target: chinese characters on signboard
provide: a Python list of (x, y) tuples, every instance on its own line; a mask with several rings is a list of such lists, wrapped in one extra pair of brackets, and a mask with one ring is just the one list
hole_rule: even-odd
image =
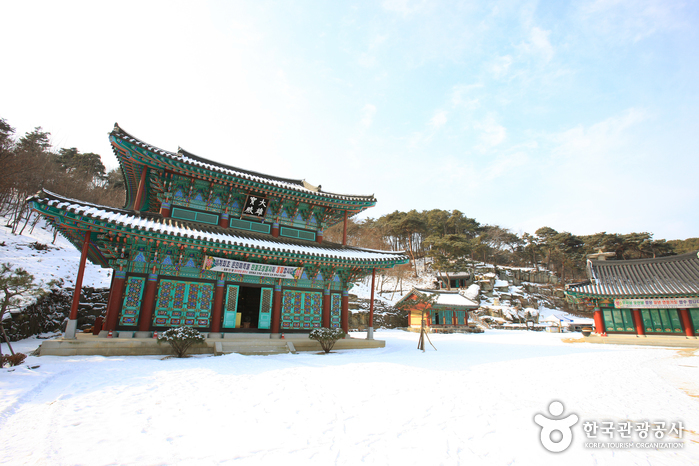
[(268, 205), (268, 199), (258, 196), (252, 195), (248, 195), (243, 209), (243, 214), (256, 217), (262, 219), (264, 219)]

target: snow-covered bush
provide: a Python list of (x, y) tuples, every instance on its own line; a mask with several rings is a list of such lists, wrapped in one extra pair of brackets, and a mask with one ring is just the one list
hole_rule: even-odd
[(181, 358), (185, 357), (187, 350), (194, 344), (205, 342), (204, 336), (197, 330), (191, 327), (182, 326), (182, 327), (171, 328), (158, 335), (158, 343), (165, 342), (169, 343), (173, 349), (176, 357)]
[(343, 330), (339, 328), (329, 329), (331, 328), (316, 328), (311, 331), (309, 335), (309, 339), (315, 340), (319, 342), (321, 346), (325, 353), (329, 353), (334, 346), (337, 340), (344, 338), (345, 334)]

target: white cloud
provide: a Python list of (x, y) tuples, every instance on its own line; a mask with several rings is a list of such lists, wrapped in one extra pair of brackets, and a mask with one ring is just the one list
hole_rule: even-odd
[(495, 78), (498, 79), (503, 77), (508, 73), (509, 69), (513, 62), (513, 59), (511, 55), (505, 55), (497, 58), (491, 66), (491, 71)]
[(512, 171), (516, 168), (525, 165), (529, 162), (529, 158), (527, 154), (523, 152), (517, 152), (501, 157), (497, 159), (483, 171), (483, 179), (489, 181), (493, 181)]
[(478, 148), (481, 150), (487, 150), (500, 144), (507, 138), (507, 129), (496, 122), (494, 115), (490, 114), (480, 121), (475, 122), (473, 126), (475, 130), (479, 131), (481, 143)]
[(540, 56), (546, 62), (550, 61), (554, 55), (554, 49), (549, 40), (550, 31), (546, 31), (536, 27), (532, 27), (529, 32), (528, 41), (521, 44), (518, 47), (523, 54)]
[(405, 16), (411, 15), (420, 11), (429, 3), (425, 0), (385, 0), (382, 4), (383, 8), (389, 11), (399, 13)]
[(618, 38), (623, 41), (637, 42), (659, 31), (680, 28), (694, 27), (694, 25), (687, 21), (687, 13), (684, 9), (685, 5), (661, 0), (594, 0), (580, 6), (579, 12), (583, 20), (587, 21), (590, 26), (597, 31)]
[(474, 109), (479, 107), (480, 103), (478, 98), (469, 96), (477, 89), (484, 88), (483, 84), (477, 83), (476, 84), (462, 85), (464, 84), (457, 85), (452, 88), (452, 92), (450, 100), (453, 107), (464, 107), (470, 109)]
[(359, 56), (357, 60), (358, 64), (365, 68), (372, 68), (376, 66), (377, 62), (376, 57), (372, 54), (367, 53), (363, 51)]
[(564, 157), (579, 161), (581, 156), (586, 161), (593, 159), (601, 163), (609, 163), (611, 157), (619, 146), (625, 145), (628, 139), (627, 130), (648, 118), (647, 112), (639, 109), (631, 108), (620, 115), (608, 118), (587, 128), (580, 125), (555, 135), (551, 138), (558, 144), (551, 153), (557, 157)]
[(430, 121), (429, 124), (432, 128), (437, 129), (443, 126), (447, 121), (447, 112), (443, 110), (438, 110), (435, 114)]
[(366, 104), (363, 109), (363, 113), (361, 121), (361, 126), (367, 128), (371, 126), (373, 122), (373, 118), (377, 110), (375, 106), (371, 104)]
[(411, 148), (415, 148), (422, 144), (429, 143), (438, 132), (448, 121), (448, 112), (443, 109), (437, 109), (431, 119), (427, 123), (427, 129), (413, 133), (408, 139), (408, 146)]

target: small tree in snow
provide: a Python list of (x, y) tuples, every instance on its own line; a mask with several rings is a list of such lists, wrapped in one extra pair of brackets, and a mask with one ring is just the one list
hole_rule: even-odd
[(309, 335), (309, 339), (315, 340), (319, 342), (321, 346), (325, 353), (329, 353), (334, 346), (337, 340), (344, 338), (345, 334), (341, 328), (336, 328), (332, 329), (322, 327), (324, 328), (316, 328), (311, 331)]
[(425, 339), (429, 342), (432, 347), (436, 350), (436, 348), (432, 343), (427, 333), (425, 315), (436, 301), (437, 295), (435, 294), (426, 294), (414, 293), (411, 298), (400, 302), (395, 305), (396, 308), (402, 310), (417, 310), (421, 312), (421, 330), (417, 348), (425, 352)]
[(182, 327), (171, 328), (164, 332), (158, 336), (158, 343), (165, 342), (170, 344), (177, 358), (181, 358), (185, 357), (188, 350), (192, 345), (206, 341), (198, 330), (191, 327), (182, 326)]
[[(9, 263), (0, 264), (0, 329), (12, 355), (15, 354), (11, 346), (3, 325), (3, 321), (5, 317), (5, 313), (13, 309), (20, 309), (22, 302), (21, 297), (32, 297), (40, 295), (46, 292), (40, 286), (34, 282), (34, 276), (30, 274), (25, 270), (21, 268), (12, 269), (12, 265)], [(50, 282), (48, 286), (52, 286), (54, 282)]]

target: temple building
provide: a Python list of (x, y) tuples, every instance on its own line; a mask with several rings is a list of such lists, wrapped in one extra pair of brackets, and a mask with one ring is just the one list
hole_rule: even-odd
[[(95, 205), (43, 191), (29, 199), (33, 209), (42, 215), (82, 253), (76, 281), (76, 289), (65, 338), (75, 338), (78, 306), (85, 261), (113, 270), (109, 301), (102, 336), (111, 331), (144, 337), (169, 328), (184, 325), (193, 327), (216, 339), (226, 333), (249, 332), (277, 335), (286, 332), (306, 332), (319, 327), (348, 329), (348, 294), (353, 282), (378, 270), (409, 262), (405, 253), (364, 249), (347, 245), (347, 219), (375, 205), (375, 197), (329, 193), (302, 180), (286, 179), (245, 170), (207, 160), (180, 149), (176, 153), (160, 149), (133, 137), (116, 125), (108, 137), (125, 177), (126, 201), (123, 209)], [(324, 229), (344, 221), (343, 244), (323, 240)]]
[(683, 338), (695, 338), (699, 329), (699, 252), (651, 259), (629, 260), (606, 260), (598, 254), (601, 260), (588, 260), (587, 265), (588, 282), (566, 286), (566, 294), (571, 301), (581, 303), (594, 312), (595, 329), (598, 334), (626, 334), (642, 336), (651, 335), (673, 335)]
[(414, 329), (421, 329), (424, 310), (425, 327), (435, 330), (443, 330), (463, 328), (469, 328), (468, 311), (477, 309), (479, 305), (458, 293), (458, 291), (436, 290), (414, 288), (395, 304), (399, 307), (403, 307), (409, 311), (409, 328)]

